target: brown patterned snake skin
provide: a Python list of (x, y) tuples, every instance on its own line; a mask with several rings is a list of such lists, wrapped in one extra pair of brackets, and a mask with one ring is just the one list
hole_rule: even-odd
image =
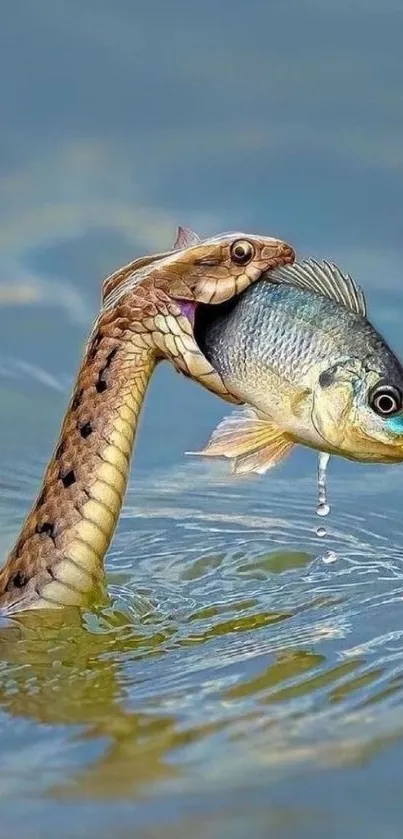
[(193, 336), (194, 315), (198, 303), (215, 305), (229, 299), (274, 267), (294, 261), (295, 255), (291, 247), (281, 240), (239, 233), (213, 237), (202, 241), (191, 231), (179, 228), (173, 251), (138, 259), (109, 276), (103, 284), (102, 308), (90, 335), (54, 453), (46, 470), (39, 494), (23, 525), (20, 535), (0, 574), (0, 606), (4, 614), (12, 614), (26, 609), (53, 608), (70, 605), (83, 606), (93, 602), (104, 588), (104, 558), (119, 518), (128, 478), (130, 461), (139, 414), (148, 384), (158, 360), (169, 359), (177, 369), (228, 401), (235, 401), (200, 351)]

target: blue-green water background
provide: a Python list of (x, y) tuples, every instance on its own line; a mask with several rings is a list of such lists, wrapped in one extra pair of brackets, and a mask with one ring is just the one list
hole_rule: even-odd
[[(226, 466), (192, 462), (183, 453), (199, 447), (229, 408), (162, 365), (152, 383), (144, 413), (124, 515), (107, 564), (113, 604), (96, 615), (45, 626), (36, 616), (14, 635), (9, 625), (0, 631), (0, 763), (1, 837), (165, 837), (318, 839), (350, 836), (400, 838), (403, 809), (400, 778), (403, 755), (403, 470), (365, 467), (339, 461), (331, 463), (329, 536), (316, 537), (314, 455), (300, 450), (273, 475), (235, 482)], [(367, 292), (372, 319), (403, 356), (402, 215), (403, 157), (403, 8), (400, 0), (286, 0), (267, 2), (158, 0), (14, 0), (2, 6), (0, 33), (0, 425), (1, 547), (4, 554), (18, 530), (56, 436), (86, 334), (98, 307), (101, 279), (133, 256), (170, 246), (178, 222), (205, 234), (236, 228), (282, 236), (302, 253), (332, 259), (356, 276)], [(327, 549), (338, 554), (333, 565), (322, 561)]]

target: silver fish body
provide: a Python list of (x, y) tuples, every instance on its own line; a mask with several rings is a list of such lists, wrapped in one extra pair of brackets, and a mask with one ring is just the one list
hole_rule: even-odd
[(273, 393), (268, 404), (264, 384), (268, 372), (297, 385), (303, 386), (310, 381), (313, 365), (322, 372), (343, 359), (364, 359), (369, 368), (397, 380), (403, 386), (403, 371), (400, 364), (378, 333), (362, 315), (346, 310), (338, 303), (313, 293), (303, 291), (290, 285), (275, 285), (267, 279), (250, 288), (223, 313), (212, 311), (212, 321), (205, 327), (202, 342), (202, 349), (209, 361), (231, 387), (232, 391), (247, 402), (259, 400), (259, 408), (271, 410)]
[[(197, 340), (202, 351), (232, 393), (257, 411), (261, 421), (265, 418), (285, 434), (291, 445), (296, 442), (358, 460), (394, 461), (403, 459), (403, 367), (388, 345), (366, 317), (364, 299), (352, 308), (329, 296), (292, 284), (297, 266), (279, 271), (279, 282), (275, 280), (276, 272), (248, 289), (236, 299), (220, 307), (210, 307), (200, 314), (196, 328)], [(387, 410), (381, 414), (370, 405), (372, 392), (378, 392)], [(388, 394), (397, 394), (397, 403), (387, 405)], [(205, 453), (230, 455), (218, 446), (216, 452), (206, 449)], [(233, 425), (225, 428), (225, 439), (229, 441)]]

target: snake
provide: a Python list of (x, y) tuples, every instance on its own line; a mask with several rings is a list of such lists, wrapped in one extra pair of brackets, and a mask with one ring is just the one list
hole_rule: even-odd
[(0, 613), (9, 615), (31, 609), (53, 609), (71, 606), (85, 607), (95, 602), (105, 588), (104, 558), (112, 539), (123, 505), (136, 433), (147, 387), (158, 363), (166, 359), (179, 371), (226, 401), (237, 402), (199, 348), (194, 331), (198, 306), (213, 306), (230, 300), (275, 268), (295, 261), (294, 249), (282, 239), (241, 233), (226, 233), (203, 239), (187, 228), (179, 227), (172, 250), (138, 258), (114, 272), (103, 281), (100, 312), (91, 329), (54, 450), (45, 471), (39, 491), (0, 573)]

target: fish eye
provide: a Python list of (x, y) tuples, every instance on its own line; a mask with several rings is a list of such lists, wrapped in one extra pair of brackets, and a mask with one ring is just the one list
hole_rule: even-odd
[(246, 240), (238, 240), (233, 242), (231, 246), (230, 253), (232, 261), (240, 265), (245, 265), (253, 258), (255, 251), (254, 247), (250, 241)]
[(391, 416), (402, 408), (402, 395), (400, 391), (397, 387), (390, 385), (381, 385), (374, 388), (369, 395), (369, 403), (371, 408), (380, 416)]

